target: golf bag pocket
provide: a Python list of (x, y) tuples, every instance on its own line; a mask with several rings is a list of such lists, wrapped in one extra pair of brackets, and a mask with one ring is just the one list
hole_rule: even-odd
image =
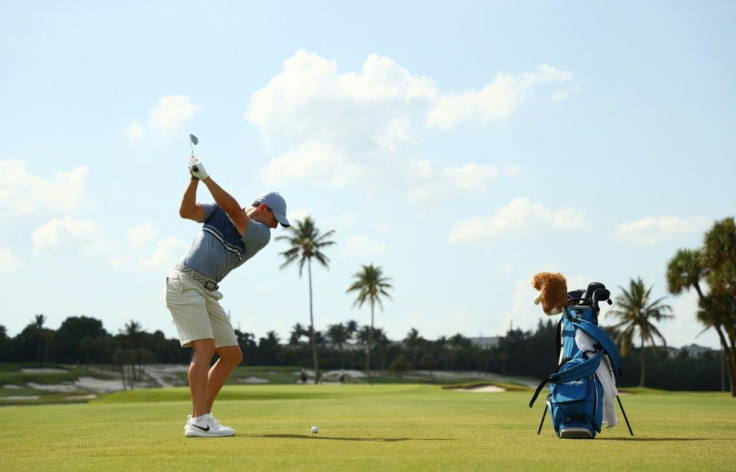
[[(561, 438), (594, 438), (596, 433), (601, 431), (602, 415), (601, 401), (603, 393), (603, 388), (595, 373), (582, 377), (559, 382), (552, 381), (549, 385), (550, 393), (547, 398), (548, 407), (556, 434)], [(560, 374), (586, 361), (581, 357), (576, 357), (565, 363), (560, 370)]]

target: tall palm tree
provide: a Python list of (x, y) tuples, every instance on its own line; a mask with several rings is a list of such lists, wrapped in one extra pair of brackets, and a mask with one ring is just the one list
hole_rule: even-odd
[(358, 291), (358, 294), (354, 306), (362, 307), (366, 301), (370, 304), (371, 310), (371, 321), (367, 346), (367, 371), (369, 383), (371, 383), (370, 357), (374, 326), (374, 308), (377, 302), (381, 309), (383, 309), (381, 297), (391, 298), (387, 290), (393, 288), (389, 282), (391, 279), (383, 276), (382, 267), (371, 265), (362, 265), (361, 270), (354, 274), (354, 283), (348, 288), (346, 292)]
[(287, 240), (291, 247), (280, 254), (285, 257), (285, 262), (281, 265), (281, 269), (296, 262), (299, 269), (299, 274), (301, 278), (305, 262), (307, 267), (309, 286), (310, 342), (312, 350), (316, 384), (319, 378), (319, 364), (315, 336), (313, 306), (312, 279), (311, 262), (313, 258), (326, 268), (329, 268), (329, 259), (321, 250), (336, 243), (328, 239), (334, 234), (334, 229), (322, 234), (311, 217), (307, 216), (303, 220), (297, 221), (288, 228), (289, 236), (277, 236), (276, 240)]
[(639, 277), (635, 280), (631, 279), (629, 290), (619, 287), (623, 292), (615, 299), (615, 307), (608, 312), (606, 316), (613, 316), (622, 320), (613, 327), (622, 330), (615, 338), (621, 347), (622, 355), (626, 355), (637, 333), (641, 343), (640, 356), (640, 387), (645, 387), (645, 373), (644, 350), (648, 342), (655, 350), (657, 346), (655, 338), (659, 338), (666, 348), (666, 341), (653, 322), (674, 318), (669, 305), (663, 303), (664, 297), (651, 301), (651, 293), (653, 286), (647, 289), (642, 279)]

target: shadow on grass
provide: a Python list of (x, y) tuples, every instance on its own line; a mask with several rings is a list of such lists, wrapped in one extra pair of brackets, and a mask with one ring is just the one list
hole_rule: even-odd
[(415, 441), (449, 441), (453, 439), (441, 438), (424, 438), (420, 439), (410, 438), (375, 438), (339, 437), (335, 437), (300, 434), (267, 434), (259, 435), (251, 434), (245, 436), (254, 437), (284, 439), (301, 439), (320, 440), (343, 441), (368, 442), (392, 442)]
[(612, 438), (608, 438), (598, 437), (594, 440), (609, 441), (618, 441), (649, 442), (680, 442), (703, 441), (710, 441), (714, 439), (706, 438), (650, 438), (634, 437)]

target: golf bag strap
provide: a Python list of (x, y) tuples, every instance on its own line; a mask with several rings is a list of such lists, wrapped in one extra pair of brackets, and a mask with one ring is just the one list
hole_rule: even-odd
[(545, 379), (538, 385), (532, 398), (530, 401), (529, 406), (531, 408), (545, 385), (550, 382), (557, 383), (563, 383), (584, 378), (594, 374), (599, 367), (603, 353), (603, 351), (598, 351), (597, 353), (583, 362), (569, 369), (562, 371), (558, 370)]
[(555, 351), (558, 357), (558, 363), (561, 359), (561, 354), (563, 347), (562, 337), (563, 321), (561, 316), (557, 326), (556, 334), (555, 347)]
[(618, 348), (605, 331), (593, 323), (576, 317), (570, 314), (565, 306), (565, 315), (573, 326), (580, 329), (597, 342), (608, 356), (612, 366), (615, 375), (617, 379), (622, 374), (622, 362)]
[(536, 389), (534, 394), (529, 403), (529, 407), (532, 408), (534, 403), (539, 395), (541, 391), (546, 384), (551, 381), (551, 377), (548, 377), (548, 378), (544, 380), (540, 383)]
[(598, 351), (591, 357), (576, 366), (566, 370), (553, 373), (549, 378), (550, 382), (559, 383), (563, 383), (584, 378), (594, 374), (598, 368), (602, 359), (603, 351)]

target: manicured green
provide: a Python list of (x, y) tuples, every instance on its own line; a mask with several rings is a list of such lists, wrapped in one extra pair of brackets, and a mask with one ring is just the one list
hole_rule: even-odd
[[(183, 428), (190, 405), (186, 388), (143, 390), (113, 394), (87, 404), (69, 405), (13, 406), (1, 408), (4, 428), (0, 429), (0, 461), (7, 470), (105, 470), (218, 470), (276, 471), (281, 470), (359, 471), (588, 470), (593, 471), (646, 470), (733, 470), (736, 463), (736, 400), (723, 393), (677, 393), (647, 392), (621, 395), (636, 436), (630, 437), (624, 424), (603, 431), (595, 440), (560, 440), (555, 436), (548, 418), (541, 435), (536, 434), (543, 407), (542, 401), (529, 410), (530, 392), (474, 393), (444, 389), (439, 386), (411, 384), (375, 385), (266, 385), (226, 386), (214, 412), (221, 421), (239, 431), (235, 438), (184, 438)], [(309, 430), (312, 425), (320, 426), (320, 433), (314, 436)], [(572, 466), (562, 460), (569, 457), (575, 462)]]

